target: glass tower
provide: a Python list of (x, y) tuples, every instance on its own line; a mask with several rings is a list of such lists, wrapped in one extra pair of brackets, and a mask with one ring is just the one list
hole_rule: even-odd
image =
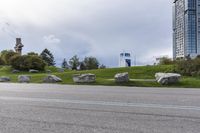
[(173, 7), (173, 57), (174, 59), (184, 57), (190, 55), (190, 57), (195, 57), (200, 54), (200, 0), (174, 0)]

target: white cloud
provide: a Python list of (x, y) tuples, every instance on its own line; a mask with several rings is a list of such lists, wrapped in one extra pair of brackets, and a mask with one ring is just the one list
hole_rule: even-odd
[(45, 43), (52, 44), (57, 44), (61, 42), (62, 41), (54, 36), (56, 35), (47, 35), (49, 36), (44, 36), (43, 38)]

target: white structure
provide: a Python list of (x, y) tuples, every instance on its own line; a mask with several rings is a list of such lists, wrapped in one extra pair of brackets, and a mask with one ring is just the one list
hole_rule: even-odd
[(131, 54), (129, 53), (124, 52), (120, 54), (119, 61), (119, 67), (131, 67), (132, 63), (131, 65), (132, 61), (131, 63), (132, 60), (131, 59)]

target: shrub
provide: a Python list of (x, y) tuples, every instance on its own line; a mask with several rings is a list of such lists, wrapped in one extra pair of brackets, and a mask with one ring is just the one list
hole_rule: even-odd
[(191, 76), (198, 76), (200, 71), (200, 58), (199, 56), (194, 59), (192, 59), (188, 57), (184, 59), (181, 59), (176, 61), (176, 71), (184, 75)]
[(18, 55), (11, 58), (11, 64), (12, 68), (24, 71), (27, 71), (31, 69), (34, 69), (42, 71), (45, 69), (46, 64), (39, 56), (35, 56), (34, 54), (34, 56), (26, 55), (20, 56)]
[(159, 59), (159, 63), (157, 64), (162, 65), (169, 65), (174, 64), (173, 60), (167, 57), (163, 57)]
[(20, 55), (12, 50), (5, 50), (1, 52), (1, 58), (3, 61), (5, 65), (10, 65), (11, 63), (11, 59), (13, 56)]
[(1, 57), (0, 59), (0, 65), (5, 65), (5, 63), (3, 59)]

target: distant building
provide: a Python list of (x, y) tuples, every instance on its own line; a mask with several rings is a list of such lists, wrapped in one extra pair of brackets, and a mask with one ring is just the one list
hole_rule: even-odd
[(22, 48), (25, 46), (21, 43), (21, 38), (16, 38), (16, 44), (14, 48), (15, 48), (16, 53), (19, 53), (21, 56), (22, 52)]
[(132, 61), (131, 58), (131, 54), (129, 53), (124, 52), (120, 54), (119, 61), (119, 67), (131, 67), (132, 63), (131, 65)]
[(192, 57), (195, 57), (200, 54), (200, 0), (173, 0), (173, 57), (174, 59), (179, 58), (185, 57), (189, 55)]

